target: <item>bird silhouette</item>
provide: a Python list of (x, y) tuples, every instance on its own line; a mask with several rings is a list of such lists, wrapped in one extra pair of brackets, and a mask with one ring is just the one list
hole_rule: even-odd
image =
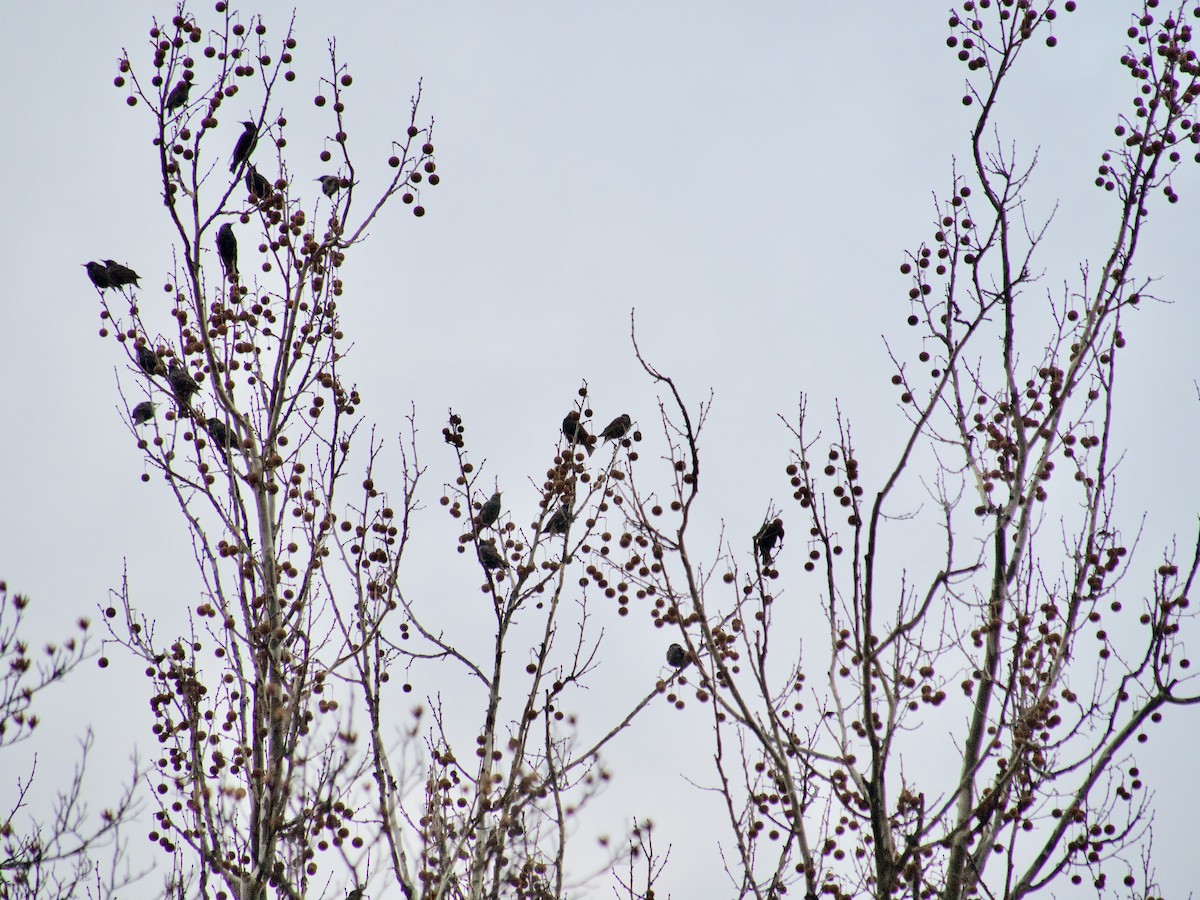
[(218, 230), (216, 237), (216, 244), (220, 260), (225, 271), (226, 278), (236, 282), (238, 278), (237, 257), (237, 242), (230, 224), (225, 222)]
[(207, 431), (210, 437), (217, 446), (223, 449), (228, 449), (233, 446), (233, 440), (229, 429), (223, 421), (215, 417), (211, 417), (206, 420), (205, 425)]
[(175, 398), (181, 407), (190, 411), (190, 398), (200, 390), (199, 385), (188, 371), (185, 365), (176, 357), (171, 359), (168, 368), (168, 380)]
[(326, 197), (332, 198), (341, 188), (341, 178), (337, 175), (323, 175), (316, 179), (321, 183), (322, 191)]
[(666, 657), (668, 664), (677, 669), (681, 669), (687, 666), (691, 661), (690, 656), (685, 648), (681, 645), (677, 643), (672, 643), (667, 650)]
[(148, 375), (154, 375), (158, 373), (161, 366), (161, 360), (157, 353), (149, 346), (144, 343), (138, 343), (135, 347), (135, 351), (137, 362), (142, 371)]
[(231, 173), (236, 171), (239, 165), (247, 161), (256, 147), (258, 137), (257, 127), (253, 121), (243, 121), (244, 131), (235, 144), (229, 169)]
[(776, 544), (784, 535), (783, 523), (779, 517), (771, 521), (764, 523), (754, 537), (754, 542), (764, 565), (770, 562)]
[(496, 491), (487, 502), (483, 504), (476, 518), (477, 526), (481, 528), (492, 526), (497, 521), (501, 511), (501, 491)]
[(489, 539), (479, 543), (478, 552), (479, 559), (485, 570), (502, 569), (508, 569), (508, 564), (504, 557), (498, 549), (494, 539)]
[(141, 425), (152, 420), (155, 416), (156, 405), (149, 401), (142, 401), (135, 406), (132, 411), (131, 416), (132, 421), (135, 426)]
[(186, 105), (191, 87), (191, 82), (185, 79), (178, 82), (171, 90), (166, 99), (164, 106), (164, 111), (174, 111)]
[(618, 440), (624, 437), (628, 432), (632, 425), (631, 417), (627, 414), (622, 414), (609, 423), (601, 433), (600, 435), (605, 441)]
[(272, 195), (272, 184), (267, 178), (259, 173), (252, 164), (247, 166), (247, 170), (244, 183), (251, 198), (257, 205)]
[(579, 420), (579, 411), (572, 410), (564, 419), (562, 423), (562, 432), (571, 445), (582, 444), (589, 456), (593, 453), (592, 443), (593, 439)]
[(561, 535), (566, 533), (570, 524), (574, 521), (574, 516), (571, 512), (570, 505), (564, 502), (547, 521), (545, 525), (545, 533), (553, 535)]
[(138, 274), (130, 268), (115, 262), (114, 260), (108, 259), (104, 261), (110, 285), (119, 288), (125, 285), (133, 284), (136, 287), (140, 287)]
[(83, 264), (87, 271), (88, 277), (96, 288), (102, 292), (108, 288), (113, 287), (106, 266), (98, 262), (92, 261)]

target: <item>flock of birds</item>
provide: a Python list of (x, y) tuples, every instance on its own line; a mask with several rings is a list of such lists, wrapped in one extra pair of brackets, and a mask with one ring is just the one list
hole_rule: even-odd
[[(139, 340), (135, 347), (136, 360), (140, 369), (148, 376), (165, 375), (181, 414), (200, 421), (214, 443), (226, 451), (236, 444), (229, 428), (220, 418), (210, 417), (206, 420), (194, 414), (190, 400), (201, 388), (178, 357), (173, 357), (165, 368), (157, 352)], [(241, 123), (244, 130), (237, 140), (230, 160), (229, 171), (235, 174), (245, 165), (245, 186), (254, 204), (260, 204), (272, 195), (275, 186), (248, 161), (257, 146), (259, 129), (255, 122), (247, 120)], [(140, 287), (138, 274), (131, 268), (109, 258), (101, 262), (91, 261), (84, 264), (90, 281), (101, 294), (108, 289), (123, 289), (129, 286)], [(217, 253), (227, 281), (237, 284), (239, 278), (237, 240), (230, 223), (225, 222), (217, 230), (215, 241)], [(187, 105), (192, 82), (185, 79), (178, 82), (169, 93), (164, 104), (164, 112), (175, 112)], [(131, 410), (133, 426), (144, 425), (155, 417), (157, 405), (148, 400), (139, 403)], [(325, 196), (331, 198), (346, 184), (339, 175), (323, 175), (317, 179)]]
[[(157, 351), (139, 340), (135, 347), (136, 362), (146, 376), (165, 376), (182, 414), (200, 421), (215, 445), (227, 451), (236, 444), (228, 425), (217, 417), (201, 418), (192, 408), (191, 399), (201, 388), (178, 357), (172, 357), (165, 367)], [(233, 150), (228, 171), (235, 174), (242, 166), (246, 169), (244, 183), (251, 200), (259, 205), (273, 194), (274, 185), (248, 161), (258, 143), (258, 125), (247, 119)], [(633, 425), (629, 414), (618, 415), (596, 436), (589, 435), (577, 411), (570, 411), (562, 422), (562, 432), (570, 446), (581, 446), (590, 457), (598, 440), (610, 441), (623, 439)], [(106, 258), (101, 262), (91, 261), (84, 264), (91, 282), (101, 294), (111, 288), (140, 287), (138, 274), (131, 268)], [(239, 278), (236, 237), (230, 223), (226, 222), (217, 230), (215, 241), (217, 253), (227, 280), (236, 284)], [(755, 545), (765, 564), (769, 561), (775, 545), (783, 536), (782, 521), (777, 519), (764, 524), (755, 537)], [(508, 569), (508, 563), (496, 544), (495, 537), (479, 541), (478, 557), (485, 571)], [(564, 501), (545, 524), (545, 534), (564, 535), (575, 518), (569, 502)], [(498, 520), (502, 509), (501, 492), (497, 490), (481, 508), (476, 518), (477, 528), (492, 527)], [(164, 112), (175, 112), (188, 104), (191, 81), (180, 80), (168, 94), (164, 106)], [(131, 416), (134, 427), (144, 425), (155, 417), (156, 404), (146, 399), (133, 407)], [(691, 654), (681, 645), (673, 642), (667, 650), (666, 660), (674, 669), (682, 669), (691, 663)], [(346, 185), (339, 175), (323, 175), (318, 178), (324, 195), (331, 198)]]

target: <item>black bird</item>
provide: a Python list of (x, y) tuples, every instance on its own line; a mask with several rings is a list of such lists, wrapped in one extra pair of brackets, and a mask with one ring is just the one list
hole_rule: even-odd
[(247, 161), (255, 149), (258, 137), (257, 132), (257, 127), (253, 121), (242, 121), (245, 130), (235, 145), (229, 169), (231, 173), (236, 171), (239, 165)]
[(141, 425), (151, 420), (155, 417), (155, 413), (156, 405), (149, 401), (142, 401), (133, 408), (131, 417), (132, 421), (135, 426)]
[(564, 419), (562, 425), (562, 432), (571, 445), (582, 444), (590, 457), (593, 452), (592, 443), (593, 439), (587, 432), (585, 428), (579, 421), (579, 412), (572, 410)]
[(488, 539), (488, 540), (480, 542), (478, 552), (479, 559), (485, 570), (489, 571), (495, 569), (508, 569), (508, 564), (504, 557), (497, 548), (494, 539)]
[(133, 284), (136, 287), (140, 287), (138, 282), (139, 278), (138, 274), (130, 268), (115, 262), (114, 260), (108, 259), (104, 261), (110, 285), (119, 288), (125, 285)]
[(691, 660), (690, 656), (686, 649), (681, 645), (677, 643), (672, 643), (667, 650), (666, 657), (668, 664), (677, 669), (681, 669), (690, 664)]
[(492, 526), (497, 521), (501, 511), (501, 492), (496, 491), (488, 501), (483, 504), (476, 518), (477, 526), (481, 528)]
[(156, 375), (161, 365), (161, 360), (157, 353), (145, 343), (137, 343), (135, 349), (137, 362), (142, 371), (148, 375)]
[(571, 514), (570, 505), (564, 502), (547, 521), (545, 527), (546, 534), (558, 535), (565, 534), (569, 526), (574, 521), (574, 515)]
[(618, 440), (624, 437), (632, 426), (632, 422), (631, 417), (627, 414), (622, 414), (610, 422), (608, 426), (602, 431), (600, 435), (605, 441)]
[(215, 417), (209, 417), (205, 424), (206, 429), (209, 435), (215, 444), (223, 449), (228, 449), (233, 446), (233, 440), (229, 429), (224, 422)]
[(237, 258), (237, 242), (230, 224), (225, 222), (219, 229), (216, 236), (216, 241), (219, 257), (224, 268), (227, 279), (237, 282), (238, 277)]
[(174, 111), (186, 105), (188, 101), (189, 92), (191, 87), (191, 82), (185, 79), (183, 79), (174, 86), (167, 97), (164, 106), (164, 110), (169, 112)]
[(784, 535), (783, 523), (779, 517), (771, 521), (764, 523), (754, 537), (754, 542), (764, 565), (769, 563), (776, 544)]
[(253, 165), (248, 165), (245, 180), (245, 185), (249, 194), (256, 204), (261, 202), (272, 195), (272, 184), (266, 177), (261, 175)]
[(188, 371), (185, 365), (176, 357), (171, 359), (168, 368), (168, 379), (174, 395), (181, 407), (190, 407), (190, 398), (200, 390), (199, 385)]
[(316, 179), (321, 183), (323, 195), (332, 198), (341, 188), (341, 180), (339, 176), (335, 175), (323, 175)]
[(92, 261), (83, 264), (87, 271), (88, 277), (96, 288), (102, 292), (107, 289), (113, 286), (110, 277), (108, 270), (104, 265), (98, 262)]

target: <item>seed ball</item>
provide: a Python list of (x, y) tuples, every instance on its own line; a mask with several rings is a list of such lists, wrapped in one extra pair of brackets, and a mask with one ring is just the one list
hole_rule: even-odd
[(400, 164), (400, 159), (395, 156), (391, 156), (388, 161), (389, 166), (393, 168), (398, 168)]

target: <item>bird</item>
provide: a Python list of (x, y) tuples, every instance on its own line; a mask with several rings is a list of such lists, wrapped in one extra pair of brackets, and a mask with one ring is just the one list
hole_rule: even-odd
[(570, 507), (568, 503), (564, 502), (547, 521), (545, 527), (546, 534), (558, 535), (565, 534), (569, 526), (573, 522), (574, 517), (571, 513)]
[(225, 222), (218, 230), (216, 237), (216, 244), (221, 263), (224, 268), (227, 279), (234, 281), (238, 280), (237, 255), (237, 242), (230, 224)]
[(622, 414), (609, 423), (601, 433), (600, 435), (605, 441), (618, 440), (624, 437), (632, 426), (632, 422), (631, 417), (627, 414)]
[(114, 260), (106, 259), (105, 264), (109, 282), (111, 286), (119, 288), (125, 285), (131, 284), (136, 287), (140, 287), (138, 282), (139, 278), (138, 274), (130, 268), (115, 262)]
[(229, 429), (223, 421), (215, 417), (209, 417), (205, 423), (206, 430), (215, 444), (223, 449), (228, 449), (233, 446), (232, 436)]
[(477, 527), (488, 527), (494, 525), (500, 515), (501, 509), (501, 492), (497, 490), (493, 494), (489, 500), (483, 504), (476, 518)]
[(201, 389), (198, 384), (181, 361), (176, 357), (171, 359), (168, 368), (168, 379), (174, 395), (181, 407), (190, 407), (190, 398)]
[(322, 191), (326, 197), (332, 198), (341, 188), (341, 178), (337, 175), (323, 175), (316, 179), (321, 183)]
[(174, 111), (186, 105), (188, 101), (189, 92), (191, 87), (191, 82), (185, 79), (181, 79), (171, 90), (166, 99), (164, 106), (164, 110), (169, 112)]
[(231, 173), (236, 171), (239, 165), (247, 161), (256, 147), (258, 137), (256, 124), (249, 120), (242, 122), (245, 130), (236, 143), (232, 156), (229, 170)]
[(101, 292), (113, 286), (111, 282), (108, 270), (105, 265), (95, 261), (91, 261), (83, 264), (87, 271), (88, 277), (96, 288)]
[(149, 401), (142, 401), (133, 408), (131, 416), (132, 421), (135, 426), (141, 425), (151, 420), (155, 417), (155, 413), (156, 405)]
[(771, 521), (764, 523), (754, 537), (754, 543), (764, 565), (771, 561), (771, 556), (776, 544), (784, 535), (783, 523), (779, 517)]
[(135, 347), (135, 351), (137, 362), (142, 371), (148, 375), (156, 375), (161, 365), (161, 360), (157, 353), (147, 344), (143, 343), (138, 343)]
[(571, 445), (582, 444), (590, 457), (593, 452), (592, 438), (579, 420), (579, 411), (572, 410), (564, 419), (562, 423), (562, 432)]
[(687, 666), (691, 661), (690, 655), (684, 647), (677, 643), (672, 643), (667, 650), (666, 657), (668, 664), (677, 669), (681, 669)]
[(245, 180), (245, 185), (249, 194), (255, 203), (260, 203), (272, 194), (272, 184), (266, 177), (261, 175), (253, 165), (248, 165)]
[(479, 543), (478, 548), (478, 557), (485, 570), (502, 569), (508, 569), (508, 564), (504, 557), (498, 549), (494, 539), (489, 539)]

